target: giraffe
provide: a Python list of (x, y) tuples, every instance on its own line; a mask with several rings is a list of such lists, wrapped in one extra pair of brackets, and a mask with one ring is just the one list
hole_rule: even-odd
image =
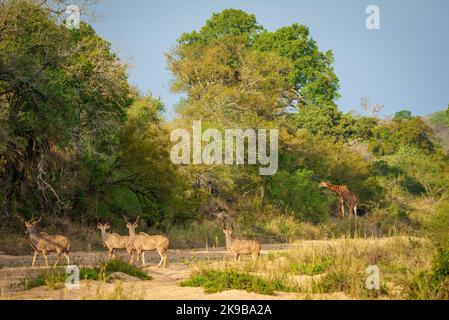
[(345, 217), (345, 204), (348, 206), (350, 215), (354, 214), (357, 218), (357, 210), (358, 198), (351, 192), (347, 186), (343, 185), (333, 185), (328, 182), (321, 182), (319, 185), (320, 188), (325, 188), (335, 193), (339, 197), (340, 201), (340, 213), (342, 217)]

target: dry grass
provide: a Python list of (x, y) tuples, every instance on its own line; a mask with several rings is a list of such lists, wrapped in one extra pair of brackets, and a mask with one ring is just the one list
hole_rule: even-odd
[(224, 242), (224, 236), (222, 231), (218, 224), (214, 221), (205, 220), (201, 223), (195, 222), (183, 227), (174, 226), (169, 229), (167, 235), (170, 240), (170, 247), (178, 249), (199, 248), (204, 248), (206, 243), (209, 248), (221, 246)]
[[(74, 222), (67, 218), (44, 217), (43, 221), (39, 224), (38, 229), (39, 232), (45, 232), (51, 235), (63, 235), (68, 237), (71, 242), (71, 251), (77, 251), (90, 252), (91, 250), (103, 248), (100, 233), (95, 229), (85, 225), (85, 224)], [(22, 223), (16, 219), (12, 219), (0, 226), (0, 252), (9, 255), (25, 255), (30, 254), (32, 250), (29, 244), (28, 237), (25, 233), (25, 229)]]
[[(405, 289), (419, 272), (429, 270), (432, 266), (432, 258), (435, 251), (431, 243), (423, 239), (402, 237), (379, 239), (344, 239), (324, 241), (305, 241), (292, 244), (291, 249), (285, 252), (273, 252), (263, 255), (257, 263), (246, 259), (240, 263), (231, 262), (227, 260), (219, 262), (197, 265), (196, 274), (207, 275), (209, 270), (256, 275), (273, 282), (279, 283), (292, 290), (302, 294), (313, 296), (323, 294), (341, 292), (355, 299), (406, 299), (408, 295)], [(367, 274), (366, 269), (372, 265), (377, 265), (381, 272), (381, 290), (367, 290), (366, 285)]]

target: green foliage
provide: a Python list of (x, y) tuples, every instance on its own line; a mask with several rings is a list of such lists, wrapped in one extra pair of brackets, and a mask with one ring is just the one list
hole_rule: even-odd
[(441, 111), (436, 113), (432, 116), (431, 121), (433, 124), (442, 125), (446, 127), (449, 127), (449, 106), (448, 109), (444, 111)]
[(109, 43), (97, 36), (90, 26), (82, 23), (79, 30), (70, 30), (59, 25), (56, 17), (33, 1), (6, 1), (2, 8), (0, 23), (3, 27), (0, 39), (0, 85), (2, 112), (0, 116), (0, 132), (6, 132), (7, 140), (1, 153), (2, 197), (5, 201), (7, 210), (20, 211), (28, 216), (37, 211), (55, 212), (69, 209), (76, 200), (74, 196), (79, 185), (79, 161), (85, 154), (92, 153), (101, 158), (107, 156), (116, 141), (116, 129), (124, 120), (126, 107), (131, 103), (125, 68), (111, 51)]
[(31, 290), (35, 288), (41, 287), (45, 285), (45, 281), (44, 276), (41, 276), (37, 277), (31, 277), (22, 279), (21, 283), (25, 289), (26, 290)]
[(300, 262), (291, 264), (291, 271), (296, 274), (301, 275), (309, 275), (311, 276), (325, 273), (329, 268), (330, 266), (334, 264), (335, 260), (333, 257), (321, 257), (321, 259), (317, 259), (309, 262), (310, 263), (306, 263)]
[[(323, 278), (322, 278), (317, 282), (313, 284), (313, 291), (322, 293), (343, 292), (349, 292), (352, 288), (352, 283), (354, 274), (352, 274), (349, 272), (339, 271), (333, 270), (333, 271), (325, 274)], [(362, 277), (358, 274), (358, 279), (362, 284)]]
[[(122, 260), (117, 259), (101, 263), (98, 267), (90, 268), (80, 268), (80, 280), (104, 281), (108, 281), (111, 274), (119, 272), (132, 276), (145, 281), (153, 279), (148, 273)], [(38, 287), (44, 286), (55, 290), (63, 288), (68, 275), (60, 268), (51, 268), (53, 269), (43, 271), (36, 275), (22, 279), (22, 284), (27, 291)]]
[(100, 274), (100, 273), (97, 269), (93, 268), (81, 268), (80, 271), (80, 280), (91, 280), (96, 281), (101, 279)]
[(418, 195), (424, 193), (428, 196), (436, 198), (441, 196), (445, 193), (449, 186), (449, 174), (448, 176), (449, 165), (445, 159), (440, 154), (427, 154), (420, 149), (409, 147), (401, 147), (396, 154), (385, 158), (389, 163), (398, 168), (404, 173), (401, 179), (401, 186), (411, 194), (414, 195)]
[(436, 245), (443, 247), (449, 247), (449, 236), (448, 238), (449, 230), (449, 202), (443, 201), (438, 207), (436, 214), (426, 223), (425, 228), (426, 234), (433, 240)]
[(224, 37), (229, 36), (240, 36), (245, 37), (250, 44), (255, 38), (259, 32), (263, 30), (262, 26), (258, 24), (255, 15), (251, 15), (241, 10), (231, 9), (226, 9), (219, 13), (214, 13), (199, 32), (194, 31), (190, 33), (183, 34), (178, 41), (179, 44), (185, 45), (197, 43), (207, 44), (219, 40)]
[(257, 49), (263, 51), (273, 51), (283, 57), (287, 58), (293, 63), (294, 67), (293, 71), (288, 75), (289, 82), (300, 91), (302, 99), (298, 103), (302, 106), (305, 100), (309, 104), (332, 104), (338, 96), (339, 81), (334, 72), (332, 66), (334, 60), (332, 51), (324, 53), (319, 51), (318, 46), (315, 41), (311, 38), (309, 30), (305, 25), (294, 24), (293, 25), (281, 28), (274, 32), (264, 31), (258, 38), (254, 46)]
[[(127, 111), (127, 120), (120, 133), (120, 147), (118, 156), (115, 162), (116, 166), (112, 174), (112, 182), (108, 183), (121, 191), (128, 191), (128, 196), (125, 200), (121, 209), (134, 215), (140, 215), (149, 223), (153, 224), (164, 221), (174, 210), (174, 206), (182, 207), (180, 203), (184, 185), (178, 175), (174, 166), (169, 159), (169, 152), (170, 144), (168, 131), (162, 126), (161, 117), (164, 107), (161, 101), (148, 96), (137, 100)], [(170, 216), (175, 221), (177, 217)], [(105, 196), (109, 193), (106, 189)]]
[(318, 46), (310, 36), (307, 27), (295, 24), (272, 33), (263, 30), (254, 17), (239, 10), (230, 9), (214, 15), (199, 32), (184, 34), (178, 42), (178, 46), (168, 54), (170, 68), (175, 77), (172, 90), (188, 93), (188, 97), (178, 110), (184, 117), (207, 116), (211, 111), (205, 112), (200, 108), (217, 108), (213, 114), (216, 121), (225, 126), (231, 119), (233, 123), (254, 123), (268, 117), (271, 121), (276, 114), (281, 115), (286, 107), (305, 103), (303, 102), (332, 105), (337, 96), (338, 80), (332, 70), (333, 57), (331, 52), (323, 53), (318, 50)]
[(314, 134), (327, 136), (342, 137), (346, 137), (348, 128), (353, 124), (348, 124), (346, 120), (352, 122), (350, 118), (345, 118), (335, 105), (327, 105), (319, 107), (312, 105), (307, 105), (300, 110), (296, 116), (296, 120), (299, 127), (307, 130)]
[(24, 285), (25, 290), (31, 290), (38, 287), (45, 286), (51, 289), (55, 290), (60, 289), (63, 287), (66, 280), (68, 276), (63, 270), (59, 269), (51, 269), (43, 271), (37, 275), (29, 277), (25, 277), (22, 281), (23, 287)]
[[(285, 145), (281, 146), (282, 150), (280, 154), (280, 168), (288, 169), (290, 173), (302, 168), (312, 172), (316, 185), (321, 181), (330, 181), (335, 184), (343, 184), (348, 186), (359, 198), (362, 203), (366, 203), (378, 201), (383, 197), (382, 190), (375, 178), (371, 170), (370, 165), (358, 152), (354, 152), (341, 142), (337, 142), (331, 137), (311, 135), (309, 131), (301, 130), (294, 136), (284, 140)], [(329, 193), (329, 197), (335, 197)]]
[(397, 118), (390, 122), (378, 126), (373, 129), (373, 136), (370, 142), (370, 150), (377, 155), (390, 155), (395, 153), (402, 147), (418, 148), (427, 153), (431, 153), (436, 149), (431, 139), (431, 130), (420, 117), (404, 118)]
[(259, 277), (229, 269), (224, 271), (214, 270), (203, 270), (197, 274), (192, 276), (191, 278), (180, 283), (181, 286), (186, 287), (203, 287), (207, 293), (215, 293), (233, 289), (240, 290), (244, 290), (266, 295), (274, 295), (276, 290), (277, 291), (289, 292), (293, 290), (281, 280), (267, 280)]
[(109, 275), (116, 272), (120, 272), (137, 278), (141, 280), (151, 280), (151, 276), (150, 276), (144, 271), (124, 261), (119, 259), (115, 259), (107, 262), (102, 263), (98, 269), (102, 271)]
[(415, 300), (449, 300), (449, 249), (439, 249), (434, 258), (432, 270), (421, 272), (415, 275), (414, 279), (408, 284), (408, 298)]
[(403, 111), (396, 112), (394, 116), (394, 119), (403, 120), (412, 118), (412, 112), (408, 110), (401, 110)]
[(270, 179), (268, 192), (273, 202), (278, 204), (288, 212), (290, 212), (300, 220), (314, 222), (322, 222), (327, 220), (330, 204), (320, 191), (316, 182), (312, 180), (313, 172), (306, 170), (298, 170), (292, 174), (282, 171), (278, 173)]

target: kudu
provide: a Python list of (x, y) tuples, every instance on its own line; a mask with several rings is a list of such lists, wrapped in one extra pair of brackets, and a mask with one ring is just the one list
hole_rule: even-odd
[(34, 268), (35, 263), (37, 256), (41, 252), (45, 260), (46, 266), (49, 267), (48, 259), (47, 254), (55, 252), (57, 255), (57, 259), (54, 265), (55, 267), (59, 263), (62, 255), (64, 255), (67, 261), (67, 265), (70, 265), (69, 251), (70, 249), (70, 242), (67, 237), (58, 235), (52, 236), (45, 233), (37, 233), (35, 226), (40, 222), (42, 218), (36, 221), (33, 221), (34, 219), (27, 221), (20, 217), (18, 217), (25, 225), (27, 229), (26, 233), (29, 235), (29, 239), (30, 245), (34, 250), (34, 254), (32, 262), (32, 268)]
[(233, 226), (226, 226), (226, 216), (223, 212), (219, 214), (215, 214), (219, 222), (226, 237), (226, 247), (228, 251), (234, 255), (235, 261), (240, 261), (241, 255), (251, 255), (254, 260), (257, 260), (260, 255), (261, 245), (259, 241), (255, 240), (248, 240), (236, 238), (232, 237), (234, 230)]
[(136, 234), (135, 230), (138, 226), (138, 222), (140, 217), (138, 217), (134, 223), (130, 223), (126, 217), (124, 217), (127, 227), (129, 231), (129, 240), (130, 238), (129, 246), (132, 253), (131, 255), (130, 264), (133, 264), (134, 260), (134, 251), (138, 260), (140, 256), (142, 264), (145, 268), (145, 252), (157, 250), (157, 251), (161, 258), (158, 267), (166, 268), (167, 258), (167, 252), (169, 245), (169, 240), (166, 236), (156, 235), (151, 236), (143, 232)]
[(101, 230), (101, 233), (103, 244), (108, 250), (109, 256), (108, 254), (109, 260), (116, 258), (115, 251), (119, 249), (126, 249), (131, 256), (128, 245), (130, 240), (128, 236), (121, 236), (115, 233), (108, 233), (110, 226), (108, 223), (104, 224), (98, 223), (97, 228)]

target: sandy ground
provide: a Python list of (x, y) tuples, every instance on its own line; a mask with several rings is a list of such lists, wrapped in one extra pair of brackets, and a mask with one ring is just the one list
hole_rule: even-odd
[[(179, 286), (179, 282), (188, 278), (191, 274), (191, 262), (208, 260), (212, 262), (222, 258), (227, 254), (223, 247), (209, 250), (169, 250), (169, 263), (166, 269), (161, 269), (156, 266), (159, 261), (157, 253), (146, 253), (147, 270), (153, 279), (149, 281), (137, 281), (129, 279), (107, 283), (92, 281), (82, 281), (79, 289), (70, 290), (64, 289), (55, 290), (42, 287), (26, 291), (20, 286), (21, 280), (44, 269), (44, 261), (40, 255), (34, 269), (30, 268), (32, 256), (9, 256), (0, 254), (0, 299), (30, 299), (34, 300), (49, 299), (79, 300), (84, 299), (116, 299), (175, 300), (258, 300), (279, 299), (283, 300), (302, 299), (322, 299), (345, 300), (350, 298), (342, 293), (336, 293), (325, 295), (305, 296), (294, 293), (277, 293), (273, 296), (268, 296), (237, 290), (231, 290), (214, 294), (206, 294), (202, 288), (188, 288)], [(107, 254), (103, 252), (77, 252), (71, 254), (72, 263), (81, 266), (93, 266), (107, 259)], [(267, 245), (262, 247), (262, 254), (278, 251), (286, 250), (289, 246), (283, 245)], [(329, 246), (329, 241), (305, 241), (295, 244), (295, 246)], [(122, 252), (117, 255), (126, 259), (126, 255)], [(54, 256), (50, 256), (50, 263), (54, 260)], [(311, 279), (298, 279), (305, 282)]]

